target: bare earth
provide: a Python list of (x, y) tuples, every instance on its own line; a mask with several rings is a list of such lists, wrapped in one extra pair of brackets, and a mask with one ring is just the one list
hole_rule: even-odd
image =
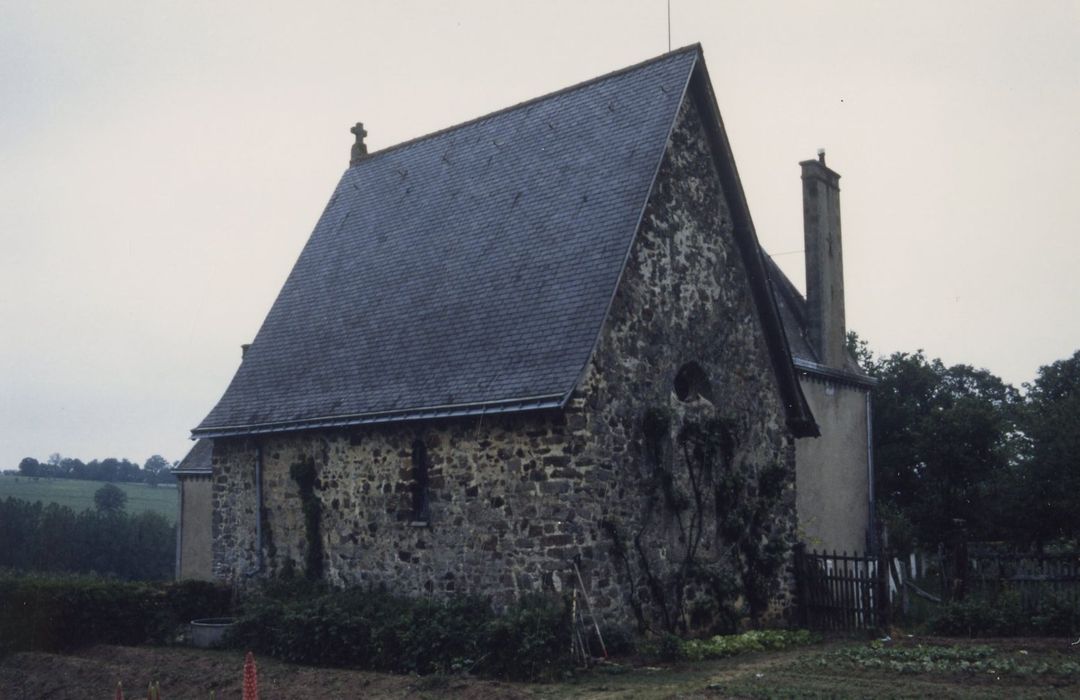
[[(562, 682), (546, 684), (516, 684), (458, 676), (401, 676), (360, 671), (305, 667), (258, 658), (260, 696), (263, 700), (333, 698), (576, 698), (874, 697), (879, 698), (1080, 697), (1080, 675), (1046, 678), (934, 673), (898, 674), (882, 670), (859, 671), (832, 669), (818, 663), (825, 653), (856, 642), (832, 642), (789, 651), (753, 654), (716, 661), (658, 665), (624, 662), (602, 665)], [(117, 681), (122, 681), (127, 699), (145, 697), (147, 683), (158, 681), (163, 700), (208, 698), (212, 689), (218, 699), (241, 698), (243, 653), (234, 650), (204, 651), (185, 648), (96, 646), (74, 654), (17, 653), (0, 660), (0, 700), (113, 698)], [(902, 645), (921, 643), (989, 644), (1006, 656), (1023, 652), (1026, 659), (1080, 659), (1080, 647), (1071, 647), (1068, 641), (1047, 639), (959, 641), (923, 638), (896, 641)]]

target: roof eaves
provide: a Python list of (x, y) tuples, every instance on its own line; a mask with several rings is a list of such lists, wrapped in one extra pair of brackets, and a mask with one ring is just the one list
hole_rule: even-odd
[(867, 375), (858, 374), (838, 369), (800, 358), (793, 358), (793, 364), (797, 370), (803, 373), (845, 384), (853, 385), (862, 388), (872, 388), (878, 384), (878, 379)]
[(192, 430), (193, 437), (204, 438), (233, 437), (239, 436), (370, 425), (444, 419), (471, 416), (497, 415), (564, 408), (569, 394), (559, 394), (546, 396), (473, 404), (452, 405), (397, 411), (363, 414), (351, 416), (334, 416), (296, 421), (277, 422), (252, 425), (212, 427)]

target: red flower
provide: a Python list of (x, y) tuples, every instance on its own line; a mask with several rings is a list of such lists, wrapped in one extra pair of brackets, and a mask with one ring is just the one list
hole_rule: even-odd
[(243, 700), (258, 700), (258, 690), (257, 671), (254, 658), (252, 652), (247, 652), (244, 664), (243, 677)]

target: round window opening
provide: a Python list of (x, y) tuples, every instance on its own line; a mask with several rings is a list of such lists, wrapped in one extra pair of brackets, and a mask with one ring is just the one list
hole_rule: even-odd
[(689, 362), (680, 367), (674, 379), (674, 389), (676, 396), (680, 401), (687, 402), (703, 399), (713, 403), (713, 395), (712, 388), (707, 375), (701, 366), (695, 362)]

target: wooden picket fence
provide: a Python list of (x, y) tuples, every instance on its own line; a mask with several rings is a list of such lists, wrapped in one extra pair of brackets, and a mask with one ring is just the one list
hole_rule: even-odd
[(884, 629), (888, 627), (889, 605), (887, 567), (876, 557), (851, 553), (807, 552), (804, 545), (797, 545), (795, 555), (798, 612), (803, 626), (816, 630), (830, 632), (855, 632)]
[(1033, 610), (1050, 600), (1076, 608), (1080, 603), (1080, 552), (1052, 554), (983, 552), (973, 552), (969, 558), (968, 580), (972, 591), (994, 597), (1008, 590), (1018, 595), (1021, 607), (1025, 610)]

